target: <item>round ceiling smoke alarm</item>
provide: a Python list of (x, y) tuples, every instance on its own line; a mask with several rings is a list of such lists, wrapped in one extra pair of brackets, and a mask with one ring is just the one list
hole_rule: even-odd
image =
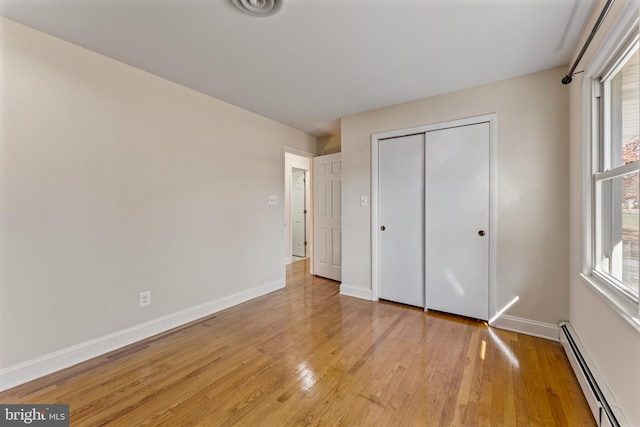
[(269, 16), (277, 12), (281, 3), (281, 0), (229, 0), (233, 5), (240, 10), (245, 13), (252, 16), (262, 17)]

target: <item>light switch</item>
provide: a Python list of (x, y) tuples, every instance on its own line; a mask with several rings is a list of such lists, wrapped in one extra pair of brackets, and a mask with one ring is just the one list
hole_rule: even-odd
[(270, 195), (269, 198), (269, 204), (272, 205), (277, 205), (278, 201), (277, 195)]
[(368, 206), (368, 197), (364, 195), (360, 197), (360, 205), (361, 207), (365, 207)]

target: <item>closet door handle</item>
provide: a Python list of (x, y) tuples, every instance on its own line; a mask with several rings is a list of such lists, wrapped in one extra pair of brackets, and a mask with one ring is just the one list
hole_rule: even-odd
[(386, 227), (384, 225), (380, 227), (381, 232), (382, 231), (385, 231)]

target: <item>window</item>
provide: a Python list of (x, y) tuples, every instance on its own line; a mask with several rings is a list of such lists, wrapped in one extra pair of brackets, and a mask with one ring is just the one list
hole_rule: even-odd
[(594, 81), (594, 150), (595, 156), (593, 180), (594, 247), (593, 274), (598, 280), (632, 304), (638, 305), (640, 286), (640, 107), (640, 78), (638, 33), (624, 44), (600, 78)]

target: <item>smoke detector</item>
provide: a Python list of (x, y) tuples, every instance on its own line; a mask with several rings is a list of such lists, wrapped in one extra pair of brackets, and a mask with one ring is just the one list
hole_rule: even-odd
[(281, 2), (280, 0), (229, 0), (233, 5), (241, 11), (249, 15), (259, 17), (263, 17), (272, 15), (276, 13), (280, 6)]

